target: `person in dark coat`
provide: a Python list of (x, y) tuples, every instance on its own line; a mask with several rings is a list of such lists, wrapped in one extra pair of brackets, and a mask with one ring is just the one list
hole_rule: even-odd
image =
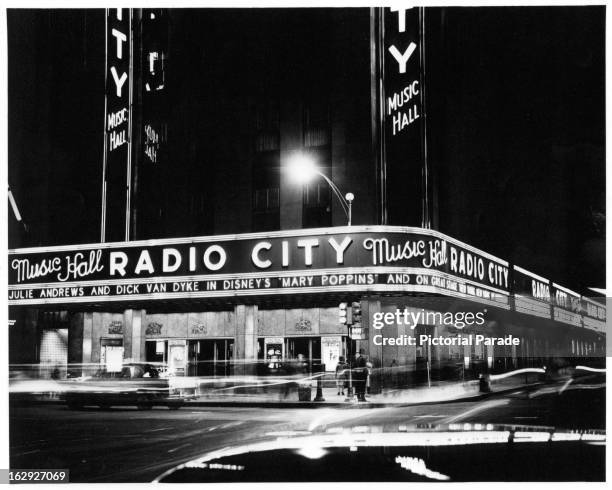
[(347, 366), (344, 360), (344, 357), (341, 356), (336, 366), (335, 375), (337, 390), (339, 395), (344, 395), (344, 388), (348, 386), (348, 381), (346, 380), (346, 376), (345, 372), (347, 368)]
[(353, 382), (358, 401), (367, 401), (365, 397), (366, 385), (368, 373), (367, 365), (367, 361), (364, 350), (360, 348), (359, 354), (355, 362), (355, 366), (353, 370)]

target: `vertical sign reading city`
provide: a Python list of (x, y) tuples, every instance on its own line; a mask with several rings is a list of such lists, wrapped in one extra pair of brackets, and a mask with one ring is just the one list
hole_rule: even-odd
[(130, 153), (131, 121), (132, 72), (131, 67), (132, 50), (131, 33), (131, 9), (107, 9), (106, 28), (106, 87), (105, 136), (104, 153), (102, 218), (101, 241), (121, 241), (127, 238), (129, 222), (128, 212), (129, 206), (130, 172), (131, 157)]
[(388, 224), (399, 225), (421, 226), (422, 216), (422, 181), (423, 163), (422, 144), (423, 106), (422, 99), (423, 89), (421, 77), (421, 52), (418, 8), (384, 8), (383, 13), (384, 34), (383, 41), (383, 73), (385, 156), (387, 193), (389, 203), (388, 216)]

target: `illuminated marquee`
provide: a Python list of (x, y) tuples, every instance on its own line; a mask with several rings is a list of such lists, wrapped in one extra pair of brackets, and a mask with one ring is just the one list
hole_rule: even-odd
[(584, 327), (603, 333), (605, 332), (606, 322), (606, 306), (589, 298), (582, 297), (582, 318)]
[(551, 306), (550, 281), (542, 277), (520, 267), (515, 265), (513, 269), (514, 286), (515, 310), (521, 312), (545, 318), (550, 318), (551, 314)]
[(581, 315), (582, 309), (581, 296), (577, 293), (561, 286), (553, 282), (552, 286), (551, 297), (553, 301), (553, 316), (555, 320), (571, 324), (575, 326), (581, 326), (582, 319)]
[(366, 226), (315, 230), (147, 241), (14, 250), (9, 253), (9, 304), (35, 304), (169, 298), (202, 298), (224, 296), (309, 293), (332, 291), (371, 292), (424, 292), (471, 298), (504, 307), (508, 307), (509, 273), (508, 263), (435, 231), (416, 228)]

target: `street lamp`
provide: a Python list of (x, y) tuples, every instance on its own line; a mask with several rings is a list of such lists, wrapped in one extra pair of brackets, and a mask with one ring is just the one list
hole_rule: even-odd
[(347, 203), (348, 207), (348, 211), (347, 215), (348, 219), (348, 226), (351, 226), (352, 216), (352, 203), (354, 199), (354, 194), (350, 192), (345, 195), (345, 199)]
[(338, 199), (348, 220), (348, 226), (351, 226), (352, 216), (352, 203), (354, 199), (354, 194), (349, 192), (344, 197), (334, 182), (319, 170), (317, 168), (312, 158), (301, 153), (297, 153), (291, 157), (288, 163), (288, 169), (293, 179), (298, 182), (303, 184), (313, 179), (317, 175), (323, 178), (328, 184)]

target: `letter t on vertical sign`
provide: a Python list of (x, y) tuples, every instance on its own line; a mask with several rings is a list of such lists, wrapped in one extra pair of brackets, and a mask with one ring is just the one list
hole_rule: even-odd
[(131, 167), (132, 161), (131, 149), (133, 78), (133, 54), (132, 9), (106, 9), (106, 61), (105, 115), (102, 194), (101, 235), (101, 242), (129, 240), (130, 232)]

